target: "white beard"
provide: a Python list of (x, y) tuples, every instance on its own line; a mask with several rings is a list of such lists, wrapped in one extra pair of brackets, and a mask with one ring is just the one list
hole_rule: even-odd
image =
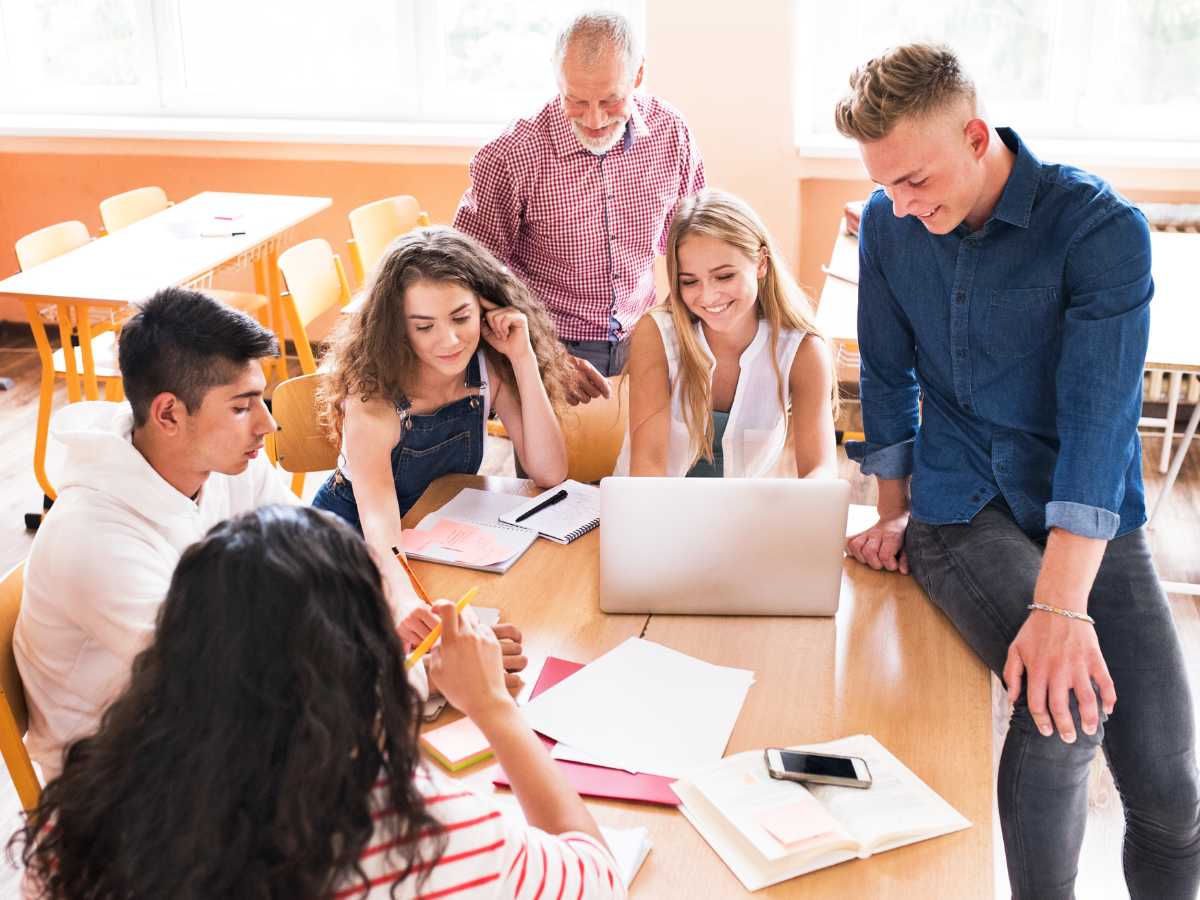
[(571, 125), (574, 135), (583, 148), (596, 155), (602, 155), (615, 146), (624, 138), (629, 117), (626, 117), (618, 122), (611, 135), (597, 139), (585, 136), (580, 127), (575, 121), (571, 121)]

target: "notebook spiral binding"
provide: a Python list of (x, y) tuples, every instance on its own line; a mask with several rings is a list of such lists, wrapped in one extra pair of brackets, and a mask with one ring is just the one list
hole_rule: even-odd
[(600, 523), (598, 518), (597, 518), (570, 532), (566, 536), (566, 543), (570, 543), (598, 527)]

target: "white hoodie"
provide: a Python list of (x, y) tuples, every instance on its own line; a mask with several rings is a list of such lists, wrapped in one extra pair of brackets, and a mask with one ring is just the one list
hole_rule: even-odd
[(23, 601), (15, 627), (14, 649), (31, 716), (26, 745), (48, 781), (60, 772), (62, 752), (69, 743), (94, 731), (105, 708), (127, 685), (132, 660), (149, 642), (174, 569), (182, 551), (220, 521), (262, 505), (298, 503), (263, 455), (236, 477), (212, 473), (194, 502), (167, 483), (132, 444), (132, 412), (127, 404), (84, 402), (63, 407), (54, 417), (50, 433), (68, 448), (57, 499), (36, 535), (26, 568)]

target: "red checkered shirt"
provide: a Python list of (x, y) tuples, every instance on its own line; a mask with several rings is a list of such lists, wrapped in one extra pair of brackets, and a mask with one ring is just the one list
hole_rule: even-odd
[(624, 140), (599, 157), (580, 145), (556, 97), (532, 118), (519, 119), (477, 152), (470, 164), (471, 185), (461, 199), (453, 225), (481, 241), (547, 305), (562, 340), (607, 340), (613, 335), (611, 319), (616, 318), (615, 337), (624, 338), (655, 299), (654, 259), (665, 251), (668, 228), (677, 200), (704, 187), (703, 161), (682, 115), (656, 97), (636, 94)]

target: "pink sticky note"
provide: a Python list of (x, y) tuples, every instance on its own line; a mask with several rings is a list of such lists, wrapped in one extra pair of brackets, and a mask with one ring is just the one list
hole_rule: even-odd
[(432, 532), (412, 529), (405, 529), (402, 534), (402, 546), (405, 553), (411, 553), (418, 552), (425, 548), (430, 542), (432, 538)]
[(426, 732), (421, 737), (421, 742), (441, 764), (452, 772), (492, 755), (488, 740), (469, 718), (465, 717), (455, 722)]
[(494, 564), (508, 558), (513, 553), (507, 546), (497, 540), (485, 530), (469, 524), (441, 518), (430, 532), (431, 541), (446, 549), (455, 552), (457, 561), (482, 566)]
[(837, 823), (812, 795), (805, 791), (797, 795), (797, 799), (793, 802), (761, 812), (756, 818), (757, 823), (781, 844), (791, 849), (837, 830)]

